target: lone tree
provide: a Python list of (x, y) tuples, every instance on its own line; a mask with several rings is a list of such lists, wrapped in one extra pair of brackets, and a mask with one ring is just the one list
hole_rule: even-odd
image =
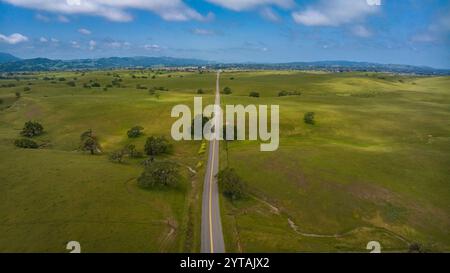
[(81, 140), (81, 150), (85, 151), (89, 151), (91, 154), (92, 155), (96, 153), (97, 152), (101, 152), (101, 147), (96, 136), (93, 133), (91, 129), (81, 134), (80, 138)]
[(315, 113), (313, 112), (308, 112), (306, 113), (305, 113), (304, 117), (304, 121), (307, 125), (308, 124), (314, 125), (315, 123)]
[(243, 182), (234, 169), (230, 168), (227, 167), (219, 172), (218, 177), (219, 186), (221, 190), (224, 195), (232, 200), (237, 200), (243, 197), (245, 187)]
[(171, 162), (152, 162), (145, 167), (144, 171), (138, 179), (138, 183), (141, 187), (145, 188), (166, 187), (172, 187), (176, 186), (181, 179), (178, 169), (177, 165)]
[(136, 138), (140, 136), (141, 134), (142, 136), (142, 132), (141, 132), (144, 128), (141, 126), (135, 126), (133, 127), (129, 130), (127, 132), (128, 137), (131, 138)]
[(232, 92), (231, 88), (227, 86), (227, 88), (226, 86), (223, 90), (223, 94), (231, 94)]
[(256, 98), (260, 97), (260, 96), (259, 92), (253, 91), (249, 93), (249, 96), (252, 97), (256, 97)]
[(21, 135), (27, 137), (32, 137), (40, 135), (43, 133), (43, 127), (40, 123), (36, 122), (29, 121), (25, 123), (24, 127), (21, 132)]
[(170, 146), (169, 142), (167, 141), (165, 137), (158, 137), (152, 136), (148, 138), (147, 139), (144, 149), (146, 154), (150, 156), (154, 156), (167, 153), (169, 152)]

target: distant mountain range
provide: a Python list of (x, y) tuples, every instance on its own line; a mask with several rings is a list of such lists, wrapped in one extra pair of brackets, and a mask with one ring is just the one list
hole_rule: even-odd
[(143, 67), (145, 68), (163, 66), (173, 67), (188, 66), (202, 66), (210, 64), (210, 62), (194, 59), (186, 59), (166, 57), (109, 57), (111, 58), (88, 59), (64, 60), (55, 60), (44, 58), (22, 59), (13, 60), (6, 62), (0, 62), (0, 72), (13, 72), (36, 71), (48, 71), (71, 70), (102, 69), (123, 68), (134, 68)]
[(10, 54), (6, 53), (1, 53), (0, 51), (0, 64), (6, 63), (9, 62), (18, 61), (21, 59), (19, 58), (18, 58)]
[(384, 64), (364, 62), (340, 61), (319, 61), (315, 62), (299, 62), (281, 63), (259, 64), (257, 63), (253, 64), (249, 63), (245, 64), (219, 64), (218, 66), (225, 68), (232, 67), (246, 69), (263, 69), (296, 70), (315, 70), (337, 72), (349, 72), (353, 71), (372, 72), (381, 72), (400, 73), (424, 75), (450, 75), (450, 69), (440, 69), (424, 66), (418, 66), (394, 64)]
[(429, 67), (391, 64), (382, 64), (363, 62), (339, 61), (301, 62), (281, 63), (219, 63), (196, 59), (189, 59), (166, 57), (116, 57), (92, 59), (59, 60), (55, 60), (44, 58), (21, 59), (6, 53), (0, 53), (0, 72), (22, 72), (45, 71), (80, 70), (114, 69), (117, 68), (144, 68), (167, 67), (187, 67), (192, 66), (196, 67), (203, 66), (216, 69), (223, 68), (254, 69), (271, 69), (312, 70), (318, 70), (338, 72), (355, 71), (380, 72), (407, 73), (426, 75), (450, 75), (450, 69), (437, 69)]

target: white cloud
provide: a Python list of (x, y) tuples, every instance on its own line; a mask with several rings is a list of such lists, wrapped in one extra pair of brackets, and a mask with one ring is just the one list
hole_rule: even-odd
[(201, 21), (209, 19), (188, 6), (181, 0), (88, 0), (26, 0), (2, 0), (8, 3), (22, 7), (50, 12), (65, 14), (83, 14), (87, 15), (100, 16), (112, 21), (126, 22), (133, 19), (132, 15), (127, 10), (134, 9), (146, 10), (157, 14), (164, 19), (170, 21), (176, 21), (197, 20)]
[(71, 21), (67, 18), (67, 17), (63, 15), (59, 15), (53, 18), (50, 17), (46, 15), (40, 14), (42, 13), (37, 13), (34, 18), (40, 21), (45, 22), (57, 21), (63, 23), (67, 23)]
[(90, 35), (92, 32), (89, 30), (84, 28), (80, 28), (79, 30), (78, 28), (78, 32), (84, 35)]
[(127, 42), (118, 41), (114, 40), (107, 40), (109, 39), (105, 40), (101, 43), (101, 46), (105, 46), (106, 48), (115, 49), (129, 48), (131, 45), (131, 43)]
[(8, 36), (6, 35), (0, 34), (0, 42), (9, 43), (7, 44), (12, 44), (12, 45), (28, 41), (28, 37), (25, 36), (19, 33), (15, 33)]
[(272, 5), (272, 6), (276, 6), (282, 8), (289, 8), (294, 6), (295, 2), (292, 0), (205, 0), (211, 3), (218, 5), (231, 10), (238, 11), (249, 10), (254, 8)]
[(52, 41), (50, 42), (57, 43), (59, 42), (59, 40), (55, 38), (51, 38), (50, 40)]
[(357, 36), (363, 38), (367, 38), (371, 36), (372, 36), (372, 32), (364, 26), (360, 25), (359, 25), (352, 27), (352, 33)]
[(44, 37), (40, 37), (39, 41), (43, 43), (49, 42), (48, 41), (48, 39)]
[(217, 33), (213, 30), (204, 29), (196, 28), (191, 31), (192, 33), (197, 35), (208, 36), (214, 35)]
[(89, 43), (89, 50), (91, 50), (91, 51), (95, 49), (97, 44), (96, 41), (92, 40), (90, 40)]
[(295, 22), (309, 26), (336, 26), (362, 20), (368, 16), (376, 13), (380, 10), (380, 6), (372, 5), (368, 4), (367, 0), (339, 0), (329, 1), (321, 0), (317, 5), (309, 7), (302, 11), (293, 12), (292, 16)]
[(265, 7), (260, 10), (260, 15), (265, 19), (269, 21), (276, 22), (278, 22), (280, 19), (276, 12), (271, 8), (269, 7)]
[(162, 50), (161, 46), (160, 46), (156, 44), (147, 44), (143, 46), (144, 48), (144, 49), (152, 51), (160, 51)]
[(40, 21), (47, 22), (51, 21), (50, 20), (50, 18), (46, 16), (39, 13), (35, 15), (35, 18)]
[(70, 43), (73, 48), (80, 48), (80, 46), (78, 42), (76, 41), (71, 41)]
[(58, 21), (63, 23), (67, 23), (71, 21), (67, 18), (68, 17), (62, 15), (58, 15), (57, 18)]

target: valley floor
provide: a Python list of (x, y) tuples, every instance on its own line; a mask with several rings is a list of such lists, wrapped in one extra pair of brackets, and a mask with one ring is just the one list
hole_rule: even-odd
[[(259, 142), (229, 142), (227, 152), (221, 143), (220, 168), (229, 166), (235, 169), (247, 185), (247, 196), (241, 200), (232, 202), (221, 195), (222, 221), (227, 252), (367, 252), (366, 246), (369, 241), (379, 241), (383, 251), (408, 251), (411, 244), (419, 244), (424, 251), (450, 251), (450, 81), (450, 77), (421, 77), (390, 75), (379, 73), (343, 73), (337, 74), (283, 71), (263, 71), (235, 72), (226, 71), (222, 74), (221, 87), (229, 86), (233, 94), (221, 96), (222, 104), (275, 104), (280, 106), (280, 148), (274, 152), (259, 152)], [(108, 154), (129, 144), (142, 151), (147, 136), (162, 135), (170, 139), (170, 128), (175, 119), (170, 117), (171, 108), (177, 104), (192, 105), (194, 96), (203, 96), (205, 104), (213, 102), (216, 73), (136, 71), (61, 72), (34, 73), (0, 81), (0, 212), (0, 252), (66, 252), (67, 241), (80, 241), (83, 252), (198, 252), (200, 248), (201, 191), (206, 154), (199, 152), (201, 141), (173, 142), (174, 151), (163, 159), (177, 162), (182, 172), (183, 180), (177, 188), (162, 190), (143, 190), (135, 182), (143, 169), (140, 159), (127, 159), (122, 165), (108, 161)], [(45, 133), (35, 139), (43, 146), (37, 150), (15, 148), (14, 143), (27, 120), (35, 120), (43, 124)], [(98, 136), (103, 149), (103, 154), (93, 156), (79, 151), (80, 134), (91, 128)], [(135, 139), (128, 139), (126, 131), (137, 124), (143, 126), (145, 135)], [(315, 112), (316, 125), (304, 124), (303, 117), (306, 112)], [(282, 89), (296, 95), (278, 97)], [(259, 92), (260, 98), (249, 97), (251, 91)], [(111, 83), (120, 78), (120, 86)], [(196, 94), (200, 88), (204, 94)]]

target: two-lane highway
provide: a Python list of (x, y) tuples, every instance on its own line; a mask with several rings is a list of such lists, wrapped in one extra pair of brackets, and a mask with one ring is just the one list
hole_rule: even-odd
[[(202, 214), (201, 237), (201, 253), (224, 253), (225, 251), (221, 221), (219, 202), (219, 193), (217, 180), (216, 176), (219, 170), (219, 141), (217, 137), (210, 141), (208, 161), (205, 177), (204, 184), (202, 202)], [(215, 111), (219, 111), (220, 103), (220, 87), (219, 83), (220, 77), (220, 70), (217, 74), (215, 104)], [(220, 128), (214, 127), (214, 134), (218, 135)], [(221, 115), (213, 115), (213, 119), (217, 117)]]

